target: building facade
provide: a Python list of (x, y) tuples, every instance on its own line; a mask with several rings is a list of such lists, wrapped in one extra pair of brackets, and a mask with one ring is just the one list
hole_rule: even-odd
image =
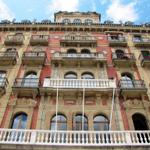
[(100, 23), (101, 15), (95, 12), (88, 12), (84, 13), (78, 12), (57, 12), (53, 23), (46, 20), (39, 22), (31, 22), (27, 20), (19, 23), (1, 22), (0, 27), (0, 128), (0, 149), (84, 149), (150, 149), (150, 94), (150, 76), (149, 78), (150, 70), (150, 24), (140, 25), (118, 24), (113, 24), (109, 22)]

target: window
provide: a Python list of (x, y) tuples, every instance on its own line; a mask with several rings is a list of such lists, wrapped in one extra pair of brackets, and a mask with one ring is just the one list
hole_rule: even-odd
[(150, 58), (150, 52), (148, 51), (141, 51), (143, 58), (149, 60)]
[(51, 124), (50, 128), (51, 130), (55, 130), (56, 128), (56, 120), (57, 122), (57, 130), (67, 130), (67, 120), (65, 116), (60, 114), (58, 114), (56, 118), (56, 114), (51, 120)]
[(25, 129), (26, 128), (27, 120), (27, 115), (24, 113), (20, 113), (22, 114), (19, 114), (15, 116), (14, 116), (11, 128), (14, 129)]
[(115, 51), (117, 58), (121, 59), (124, 58), (124, 51), (119, 49)]
[(92, 24), (94, 22), (90, 19), (86, 19), (85, 22), (87, 24)]
[(38, 85), (38, 80), (37, 76), (35, 72), (28, 72), (25, 76), (22, 82), (22, 83), (24, 87), (37, 87)]
[(94, 75), (93, 74), (89, 72), (84, 72), (86, 73), (82, 73), (81, 78), (84, 79), (94, 79)]
[(75, 49), (70, 49), (68, 50), (67, 51), (67, 56), (70, 57), (77, 57), (77, 53)]
[(78, 52), (74, 49), (68, 49), (67, 52), (69, 54), (76, 54)]
[(66, 23), (70, 23), (70, 20), (69, 19), (65, 19), (61, 22)]
[(141, 35), (134, 35), (133, 40), (135, 42), (140, 42), (142, 38), (141, 39)]
[(74, 72), (69, 72), (65, 74), (64, 78), (67, 79), (77, 79), (77, 74)]
[(86, 54), (90, 54), (91, 53), (89, 49), (83, 49), (82, 48), (81, 53)]
[(5, 85), (5, 81), (6, 73), (5, 71), (0, 71), (0, 86), (4, 86)]
[(79, 19), (74, 19), (73, 23), (80, 24), (81, 22), (81, 20)]
[(144, 115), (137, 113), (133, 115), (132, 118), (135, 130), (148, 130), (148, 126), (147, 121)]
[[(75, 116), (74, 121), (74, 125), (73, 129), (76, 130), (88, 130), (88, 122), (87, 117), (80, 114), (79, 114)], [(82, 125), (83, 122), (83, 127)]]
[(129, 73), (123, 73), (121, 79), (121, 87), (126, 88), (133, 88), (134, 87), (132, 79), (132, 75)]
[(109, 122), (107, 118), (105, 116), (101, 115), (98, 115), (94, 117), (94, 130), (97, 131), (109, 130)]

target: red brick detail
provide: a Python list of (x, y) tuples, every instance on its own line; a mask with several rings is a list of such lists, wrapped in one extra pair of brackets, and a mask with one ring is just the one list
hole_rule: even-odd
[(96, 103), (94, 99), (85, 99), (85, 105), (95, 105)]
[(107, 100), (103, 99), (102, 101), (102, 105), (105, 106), (107, 105)]
[(131, 53), (131, 51), (129, 47), (126, 49), (128, 49), (128, 53)]
[(130, 130), (129, 124), (127, 116), (125, 109), (123, 105), (123, 99), (120, 99), (120, 109), (121, 113), (124, 126), (125, 131), (126, 130)]
[(111, 67), (108, 67), (107, 70), (108, 78), (111, 78), (109, 79), (113, 78), (118, 79), (118, 77), (115, 69), (112, 65)]
[(39, 106), (40, 102), (40, 98), (39, 97), (37, 99), (36, 98), (37, 104), (33, 111), (33, 113), (31, 123), (31, 127), (29, 128), (33, 129), (36, 129), (37, 120), (38, 118)]
[(7, 105), (3, 118), (1, 123), (0, 128), (4, 128), (6, 121), (7, 118), (10, 110), (10, 106), (8, 105)]
[(22, 76), (22, 72), (24, 72), (24, 66), (21, 65), (18, 72), (17, 77), (17, 78), (21, 78)]
[(51, 68), (48, 64), (46, 67), (45, 65), (42, 69), (40, 77), (40, 83), (43, 84), (44, 80), (45, 77), (49, 77), (51, 74)]
[(141, 77), (138, 69), (137, 66), (134, 66), (135, 71), (136, 71), (138, 81), (139, 80), (141, 80)]
[(76, 103), (76, 101), (74, 100), (64, 100), (64, 105), (75, 105)]

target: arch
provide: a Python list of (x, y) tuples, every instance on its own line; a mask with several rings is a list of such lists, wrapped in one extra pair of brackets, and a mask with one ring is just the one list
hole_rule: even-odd
[(148, 130), (149, 129), (146, 117), (142, 114), (138, 113), (136, 113), (132, 115), (132, 118), (135, 130)]
[(93, 122), (94, 130), (97, 131), (109, 130), (109, 121), (107, 117), (101, 114), (96, 115), (93, 119)]
[(72, 22), (68, 19), (63, 19), (62, 23), (70, 23)]
[(14, 115), (11, 126), (12, 129), (25, 129), (27, 124), (27, 117), (28, 117), (26, 113), (22, 112), (23, 113), (18, 113)]
[(67, 52), (69, 54), (76, 54), (77, 53), (76, 49), (68, 49)]
[(67, 120), (66, 116), (62, 114), (58, 114), (56, 118), (56, 113), (51, 119), (50, 128), (51, 130), (55, 130), (56, 128), (56, 119), (57, 121), (57, 130), (67, 130)]
[(83, 54), (90, 54), (91, 53), (89, 49), (82, 49), (81, 52)]
[(83, 131), (84, 130), (88, 130), (88, 120), (86, 116), (84, 114), (84, 116), (81, 114), (76, 114), (74, 118), (74, 124), (73, 129), (76, 130), (82, 130), (82, 123), (84, 119)]
[(125, 88), (133, 88), (134, 87), (133, 78), (132, 74), (127, 72), (125, 72), (121, 74), (121, 86)]
[(6, 52), (9, 52), (16, 51), (16, 48), (8, 48), (7, 47)]
[(94, 79), (94, 77), (93, 73), (89, 72), (84, 72), (81, 74), (81, 78), (84, 79)]
[(92, 24), (93, 22), (93, 20), (91, 19), (85, 19), (85, 21), (84, 22), (88, 24)]
[(81, 19), (74, 19), (73, 22), (74, 23), (78, 24), (82, 23)]
[(67, 72), (64, 76), (65, 79), (77, 79), (77, 74), (75, 72), (71, 71), (69, 72)]
[(124, 56), (124, 51), (120, 49), (118, 49), (115, 51), (117, 58), (122, 59)]

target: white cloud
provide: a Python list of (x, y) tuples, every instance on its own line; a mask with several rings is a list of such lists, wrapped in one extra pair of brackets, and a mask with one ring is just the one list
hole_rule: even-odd
[(51, 0), (50, 4), (48, 6), (48, 13), (50, 16), (50, 18), (53, 18), (53, 14), (58, 11), (77, 11), (79, 8), (79, 0)]
[(14, 17), (14, 15), (5, 3), (1, 0), (0, 1), (0, 18), (1, 20), (5, 19), (12, 20)]
[(135, 6), (136, 6), (137, 2), (136, 0), (133, 1), (127, 4), (124, 4), (120, 1), (122, 0), (111, 0), (111, 3), (106, 12), (108, 18), (114, 20), (115, 22), (119, 22), (120, 20), (124, 22), (127, 21), (133, 21), (133, 22), (137, 20), (138, 18), (138, 14), (137, 14)]

